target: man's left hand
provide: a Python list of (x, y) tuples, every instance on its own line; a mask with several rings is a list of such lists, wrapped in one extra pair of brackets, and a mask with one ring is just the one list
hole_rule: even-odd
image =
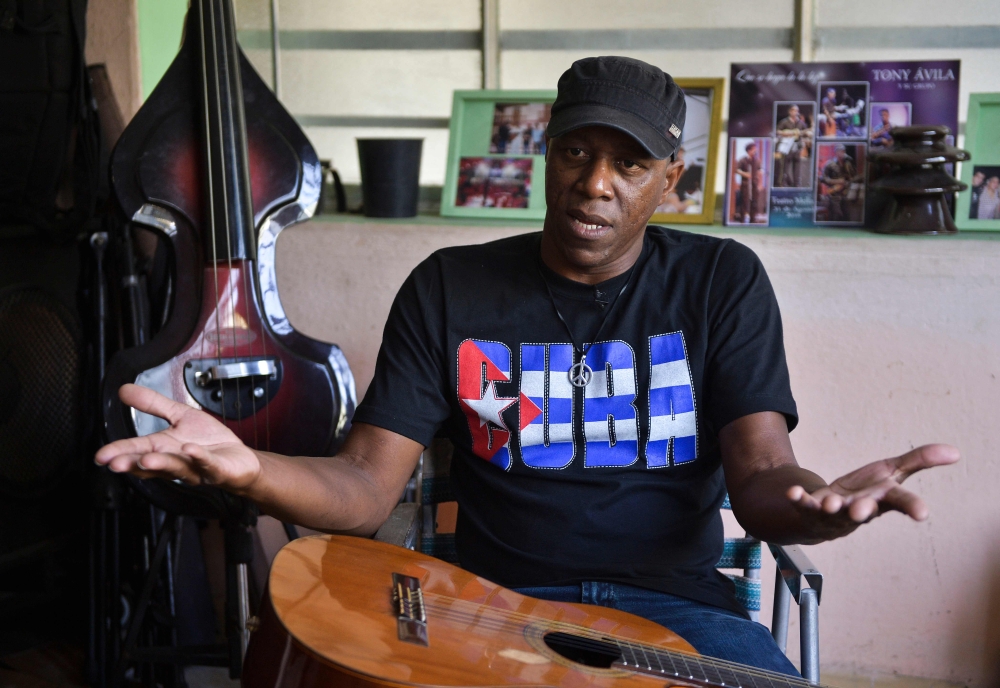
[(959, 460), (960, 454), (956, 447), (943, 444), (933, 444), (919, 447), (898, 457), (873, 462), (843, 476), (828, 485), (809, 493), (803, 486), (795, 485), (787, 490), (787, 497), (794, 504), (813, 535), (823, 540), (829, 540), (849, 534), (859, 526), (888, 511), (899, 511), (918, 521), (925, 520), (929, 514), (929, 508), (919, 496), (901, 487), (902, 483), (914, 473), (927, 468), (952, 464)]

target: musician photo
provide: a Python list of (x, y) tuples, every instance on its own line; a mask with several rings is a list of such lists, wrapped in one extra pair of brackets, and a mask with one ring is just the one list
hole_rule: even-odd
[(820, 143), (818, 147), (815, 222), (823, 224), (860, 224), (864, 221), (866, 148), (864, 143)]
[(912, 104), (907, 102), (873, 102), (870, 110), (875, 114), (872, 119), (869, 140), (871, 149), (891, 147), (893, 142), (890, 130), (894, 127), (909, 126), (911, 122), (911, 116)]
[(773, 153), (774, 167), (773, 184), (774, 188), (811, 188), (811, 179), (815, 102), (791, 103), (775, 102), (775, 116)]
[(495, 154), (524, 155), (545, 155), (544, 132), (549, 120), (551, 103), (496, 103), (494, 107), (494, 117), (489, 152)]
[(969, 191), (971, 195), (970, 204), (970, 219), (989, 220), (1000, 219), (1000, 166), (975, 166)]
[(867, 138), (867, 126), (868, 98), (869, 86), (868, 82), (821, 82), (818, 88), (820, 107), (817, 123), (820, 138)]
[(714, 182), (705, 179), (707, 164), (711, 126), (711, 92), (705, 89), (689, 88), (684, 91), (685, 103), (687, 114), (686, 124), (681, 143), (676, 153), (676, 159), (684, 164), (684, 170), (673, 192), (669, 194), (665, 203), (658, 207), (655, 214), (700, 214), (703, 210), (705, 184)]
[(768, 224), (768, 212), (769, 190), (767, 182), (770, 178), (770, 166), (771, 141), (767, 138), (751, 138), (735, 137), (730, 140), (730, 160), (732, 165), (730, 173), (730, 196), (727, 201), (727, 224), (735, 225)]
[(506, 158), (464, 157), (459, 160), (459, 173), (456, 189), (455, 206), (462, 207), (525, 208), (529, 205), (532, 186), (532, 176), (533, 160), (529, 158)]
[[(437, 250), (414, 269), (397, 294), (383, 332), (374, 378), (336, 457), (284, 456), (247, 447), (218, 418), (142, 386), (126, 383), (118, 392), (125, 405), (165, 420), (166, 430), (110, 443), (97, 451), (96, 462), (118, 473), (216, 486), (250, 499), (267, 515), (318, 530), (368, 537), (380, 528), (401, 498), (424, 450), (437, 437), (454, 444), (450, 479), (459, 506), (455, 545), (463, 569), (525, 595), (552, 601), (598, 604), (644, 617), (676, 632), (701, 654), (790, 676), (800, 676), (764, 626), (751, 620), (735, 598), (733, 582), (715, 569), (724, 548), (721, 506), (727, 494), (736, 518), (749, 534), (773, 543), (819, 543), (849, 535), (886, 512), (897, 511), (918, 522), (928, 518), (928, 505), (900, 484), (916, 472), (958, 461), (958, 449), (938, 444), (910, 448), (900, 436), (901, 455), (868, 463), (856, 455), (843, 456), (844, 475), (829, 482), (797, 463), (789, 435), (799, 420), (786, 358), (779, 305), (763, 264), (753, 251), (733, 239), (648, 225), (653, 212), (674, 190), (685, 168), (677, 153), (685, 126), (684, 96), (670, 75), (633, 58), (607, 56), (578, 59), (562, 74), (546, 131), (546, 215), (541, 231)], [(730, 208), (730, 221), (765, 223), (772, 139), (734, 138), (732, 173), (745, 196)], [(839, 181), (853, 182), (864, 165), (863, 146), (840, 147), (822, 170), (828, 199)], [(758, 675), (754, 685), (805, 685)], [(444, 601), (433, 596), (429, 603), (461, 610), (460, 600)], [(353, 562), (324, 558), (322, 566), (350, 566)], [(850, 215), (852, 205), (842, 200), (840, 213)]]

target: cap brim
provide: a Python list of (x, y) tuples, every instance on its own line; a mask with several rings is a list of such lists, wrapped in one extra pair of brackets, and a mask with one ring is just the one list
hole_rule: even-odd
[(625, 111), (605, 105), (588, 103), (569, 107), (552, 115), (546, 130), (547, 136), (554, 138), (585, 126), (604, 126), (619, 130), (631, 136), (648, 152), (656, 159), (666, 159), (678, 148), (679, 139), (669, 139), (639, 117)]

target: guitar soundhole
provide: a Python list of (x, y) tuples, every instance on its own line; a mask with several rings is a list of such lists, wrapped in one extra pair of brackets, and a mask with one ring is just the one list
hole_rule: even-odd
[(553, 632), (544, 635), (543, 640), (548, 647), (561, 656), (571, 661), (591, 667), (608, 669), (615, 662), (622, 658), (620, 649), (616, 645), (591, 638), (560, 632)]

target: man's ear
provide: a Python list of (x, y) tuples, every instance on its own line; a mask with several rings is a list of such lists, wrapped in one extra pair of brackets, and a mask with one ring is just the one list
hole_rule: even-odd
[(665, 170), (665, 185), (658, 206), (666, 202), (668, 196), (675, 188), (684, 170), (684, 161), (668, 161)]

